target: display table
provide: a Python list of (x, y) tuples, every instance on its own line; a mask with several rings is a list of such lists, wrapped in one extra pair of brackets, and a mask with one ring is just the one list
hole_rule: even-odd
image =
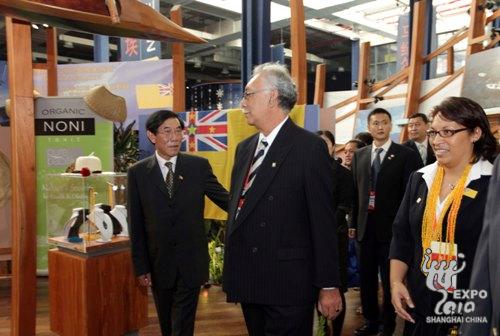
[(62, 248), (49, 250), (49, 288), (50, 310), (50, 330), (58, 334), (71, 336), (88, 335), (118, 336), (128, 332), (137, 330), (147, 325), (147, 310), (148, 302), (147, 289), (138, 286), (133, 274), (131, 257), (129, 248), (117, 250), (108, 250), (105, 254), (95, 255), (87, 255)]

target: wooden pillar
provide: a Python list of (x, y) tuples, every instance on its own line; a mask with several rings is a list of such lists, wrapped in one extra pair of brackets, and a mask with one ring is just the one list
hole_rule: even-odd
[(57, 57), (58, 53), (57, 44), (57, 29), (53, 27), (49, 27), (47, 30), (46, 42), (47, 44), (46, 50), (47, 54), (47, 92), (48, 96), (58, 96), (57, 70)]
[(470, 13), (470, 17), (471, 19), (468, 31), (468, 40), (467, 55), (473, 54), (483, 50), (482, 44), (478, 43), (470, 44), (475, 38), (485, 35), (485, 30), (484, 28), (485, 24), (485, 0), (472, 0), (471, 4)]
[[(408, 82), (405, 109), (405, 118), (418, 111), (421, 85), (422, 79), (422, 74), (423, 58), (422, 54), (424, 41), (424, 31), (423, 26), (425, 22), (426, 0), (421, 0), (414, 3), (414, 17), (412, 25), (412, 35), (410, 61)], [(407, 138), (407, 128), (404, 128), (401, 134), (401, 141), (405, 141)]]
[[(173, 82), (174, 91), (173, 100), (173, 112), (181, 112), (185, 111), (186, 107), (185, 98), (185, 66), (184, 43), (177, 42), (172, 44)], [(180, 5), (176, 5), (172, 7), (170, 12), (171, 20), (180, 26), (182, 26), (182, 10)]]
[(451, 47), (447, 49), (447, 75), (452, 75), (454, 72), (454, 48), (452, 45)]
[(304, 19), (304, 8), (302, 0), (290, 0), (291, 18), (291, 38), (292, 58), (291, 74), (296, 83), (298, 95), (297, 100), (297, 104), (301, 105), (307, 103), (307, 71), (306, 48), (305, 28)]
[(314, 104), (319, 105), (322, 109), (323, 105), (323, 104), (325, 88), (326, 66), (326, 64), (318, 64), (316, 67), (315, 89), (314, 96)]
[(368, 97), (369, 88), (368, 83), (369, 85), (369, 79), (370, 57), (370, 42), (363, 42), (360, 47), (360, 57), (358, 79), (358, 94), (357, 101), (358, 101), (356, 113), (360, 110), (366, 109), (368, 103), (361, 103), (361, 100)]
[(35, 152), (33, 86), (31, 38), (31, 24), (6, 17), (6, 35), (8, 59), (8, 66), (9, 94), (11, 101), (11, 112), (10, 116), (12, 155), (12, 271), (11, 315), (11, 335), (35, 335), (36, 325), (36, 204)]

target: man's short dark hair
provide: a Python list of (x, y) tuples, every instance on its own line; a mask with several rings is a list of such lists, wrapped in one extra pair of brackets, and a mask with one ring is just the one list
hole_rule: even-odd
[(178, 115), (178, 114), (173, 112), (169, 110), (158, 110), (150, 115), (147, 120), (146, 123), (146, 130), (149, 131), (154, 134), (157, 134), (158, 128), (162, 125), (165, 120), (174, 118), (178, 120), (182, 129), (186, 128), (185, 127), (184, 122)]
[(367, 118), (367, 122), (369, 125), (371, 116), (375, 115), (376, 114), (383, 114), (387, 115), (390, 121), (392, 121), (392, 117), (390, 113), (386, 110), (382, 108), (375, 108), (377, 109), (372, 110), (369, 114)]
[[(367, 145), (371, 145), (373, 141), (373, 136), (368, 132), (361, 132), (357, 134), (356, 134), (354, 138), (355, 139), (359, 140), (365, 144), (365, 146)], [(359, 148), (361, 148), (360, 146)]]
[(410, 115), (408, 119), (409, 120), (419, 118), (421, 118), (426, 124), (430, 122), (429, 121), (428, 116), (423, 113), (415, 113), (411, 115)]

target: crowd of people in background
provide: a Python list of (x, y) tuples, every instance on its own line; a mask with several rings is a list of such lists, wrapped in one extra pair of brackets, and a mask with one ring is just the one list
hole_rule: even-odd
[[(407, 128), (409, 140), (400, 146), (390, 140), (392, 125), (390, 112), (380, 108), (374, 109), (368, 116), (368, 132), (360, 133), (344, 144), (340, 157), (335, 161), (352, 171), (354, 195), (352, 206), (348, 237), (356, 240), (361, 284), (361, 310), (366, 322), (356, 330), (355, 335), (393, 335), (395, 330), (395, 315), (399, 315), (405, 322), (403, 335), (489, 335), (495, 335), (499, 322), (499, 309), (493, 306), (492, 297), (498, 297), (498, 286), (491, 282), (500, 275), (497, 258), (498, 246), (488, 241), (496, 241), (484, 230), (498, 232), (498, 211), (494, 211), (492, 203), (499, 196), (491, 188), (488, 196), (488, 187), (498, 146), (492, 133), (485, 113), (479, 104), (467, 98), (451, 97), (432, 109), (429, 114), (415, 113), (408, 118)], [(318, 131), (329, 147), (335, 142), (333, 135), (327, 131)], [(382, 312), (378, 304), (379, 278), (382, 285)], [(339, 243), (340, 256), (344, 257), (348, 250)], [(489, 217), (484, 213), (488, 197), (490, 205)], [(340, 271), (348, 258), (340, 261)], [(482, 291), (482, 297), (471, 295)], [(495, 269), (493, 273), (483, 274), (491, 269)], [(484, 244), (479, 244), (480, 235)]]

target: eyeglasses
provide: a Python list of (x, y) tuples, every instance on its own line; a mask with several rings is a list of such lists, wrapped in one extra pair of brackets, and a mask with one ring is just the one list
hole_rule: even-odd
[(176, 130), (170, 129), (162, 129), (157, 131), (158, 134), (162, 134), (166, 136), (168, 138), (172, 138), (173, 136), (178, 137), (180, 137), (184, 135), (184, 130), (180, 129), (174, 129)]
[(449, 129), (443, 129), (439, 131), (433, 130), (427, 130), (426, 132), (430, 139), (431, 138), (435, 138), (438, 133), (442, 138), (447, 138), (451, 137), (457, 133), (461, 132), (468, 129), (469, 128), (462, 128), (460, 129), (455, 129), (457, 130)]
[(267, 88), (265, 89), (263, 89), (250, 92), (246, 91), (243, 92), (242, 99), (248, 100), (251, 96), (255, 94), (260, 92), (272, 90), (273, 89)]

